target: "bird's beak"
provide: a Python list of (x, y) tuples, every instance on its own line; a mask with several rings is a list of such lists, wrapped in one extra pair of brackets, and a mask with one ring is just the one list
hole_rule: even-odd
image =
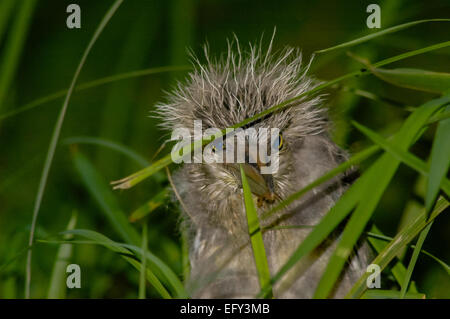
[[(247, 148), (247, 162), (242, 164), (241, 164), (246, 175), (252, 193), (258, 197), (258, 205), (261, 206), (263, 202), (267, 202), (271, 203), (275, 201), (278, 197), (274, 192), (274, 187), (273, 178), (271, 174), (261, 174), (260, 169), (263, 164), (260, 160), (258, 154), (251, 154)], [(239, 164), (234, 164), (234, 168), (240, 171)], [(256, 160), (250, 161), (253, 155)]]

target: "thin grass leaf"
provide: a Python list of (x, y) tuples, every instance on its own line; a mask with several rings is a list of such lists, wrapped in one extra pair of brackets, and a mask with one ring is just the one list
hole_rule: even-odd
[[(34, 204), (29, 241), (29, 247), (32, 247), (36, 225), (38, 215), (47, 182), (48, 177), (53, 160), (57, 144), (58, 144), (60, 134), (69, 102), (80, 73), (91, 50), (102, 32), (118, 8), (122, 4), (123, 0), (116, 0), (111, 6), (101, 21), (84, 52), (79, 64), (76, 70), (70, 85), (53, 131), (41, 176)], [(30, 249), (27, 255), (25, 289), (25, 298), (29, 299), (30, 295), (31, 269), (32, 249)]]
[[(24, 2), (20, 5), (16, 16), (15, 17), (4, 51), (0, 65), (1, 72), (0, 73), (0, 101), (4, 101), (7, 93), (9, 89), (18, 65), (27, 35), (32, 19), (32, 15), (36, 4), (36, 0), (29, 0)], [(7, 3), (0, 8), (8, 10), (8, 5)], [(2, 106), (0, 103), (0, 111), (2, 110)], [(5, 20), (6, 16), (4, 16)]]
[(405, 68), (389, 69), (375, 68), (371, 70), (374, 75), (383, 80), (394, 85), (407, 88), (440, 94), (446, 91), (450, 88), (450, 73), (436, 72), (418, 69)]
[[(391, 290), (372, 289), (365, 292), (361, 297), (361, 299), (401, 299), (400, 293), (399, 291)], [(426, 295), (421, 293), (413, 292), (409, 292), (404, 296), (408, 299), (426, 299)]]
[[(164, 66), (162, 67), (150, 68), (118, 74), (101, 78), (88, 82), (79, 85), (74, 88), (74, 92), (77, 92), (93, 88), (99, 87), (99, 86), (127, 79), (135, 78), (153, 74), (181, 71), (192, 69), (190, 66)], [(67, 95), (68, 89), (65, 90), (62, 90), (37, 99), (6, 113), (0, 114), (0, 121), (10, 117), (14, 116), (42, 105), (59, 99)], [(0, 109), (3, 107), (0, 104)]]
[(142, 241), (141, 248), (143, 252), (142, 256), (141, 257), (141, 269), (140, 273), (139, 290), (139, 299), (145, 299), (146, 297), (146, 288), (145, 283), (147, 266), (146, 261), (147, 263), (147, 258), (144, 257), (147, 255), (147, 224), (148, 223), (144, 222), (142, 230)]
[[(430, 176), (429, 175), (428, 168), (425, 162), (420, 159), (411, 153), (404, 150), (400, 147), (392, 143), (378, 135), (377, 133), (362, 125), (352, 120), (353, 125), (360, 131), (397, 159), (401, 161), (418, 172), (426, 177)], [(441, 186), (443, 190), (450, 197), (450, 181), (443, 176), (441, 180), (440, 184), (438, 184), (438, 191)]]
[[(421, 253), (429, 257), (438, 263), (443, 269), (445, 271), (450, 275), (450, 266), (440, 259), (427, 251), (423, 249), (421, 249)], [(371, 238), (389, 242), (393, 240), (393, 238), (388, 236), (383, 235), (378, 230), (375, 232), (367, 232), (368, 237)], [(415, 249), (416, 245), (409, 245), (409, 248), (414, 249)], [(384, 244), (383, 246), (380, 250), (376, 249), (378, 253), (379, 252), (386, 246)], [(406, 268), (401, 264), (403, 268), (404, 272), (406, 272)], [(403, 276), (398, 277), (403, 279)]]
[(429, 19), (425, 20), (419, 20), (406, 23), (385, 29), (384, 30), (369, 34), (369, 35), (358, 38), (326, 49), (315, 51), (315, 53), (324, 53), (340, 49), (347, 48), (366, 42), (375, 38), (403, 30), (405, 29), (419, 24), (433, 22), (449, 22), (450, 19)]
[[(445, 199), (441, 197), (437, 202), (435, 207), (428, 220), (425, 219), (426, 213), (425, 208), (420, 215), (415, 218), (413, 222), (408, 225), (394, 237), (394, 238), (371, 263), (376, 264), (383, 270), (402, 250), (408, 244), (432, 221), (442, 213), (450, 204)], [(359, 298), (367, 288), (366, 281), (370, 273), (364, 273), (361, 277), (355, 284), (345, 298)]]
[[(309, 96), (319, 91), (353, 77), (366, 75), (371, 73), (364, 70), (359, 70), (347, 74), (326, 82), (300, 95), (285, 101), (249, 118), (246, 119), (241, 122), (230, 127), (231, 128), (236, 129), (260, 119), (273, 113), (292, 106), (301, 99), (307, 96)], [(149, 177), (156, 172), (172, 163), (171, 153), (148, 167), (141, 170), (120, 180), (111, 182), (114, 189), (127, 189), (132, 187)], [(380, 67), (392, 63), (417, 55), (450, 46), (450, 41), (447, 41), (409, 52), (408, 52), (383, 60), (372, 65), (375, 67)], [(196, 141), (192, 143), (190, 149), (191, 151), (197, 147), (200, 147), (210, 142), (212, 140), (207, 139), (200, 141)], [(223, 129), (221, 135), (217, 134), (216, 139), (224, 135), (227, 129)], [(179, 159), (184, 155), (178, 155), (174, 158)]]
[[(437, 127), (431, 152), (430, 169), (425, 200), (425, 205), (427, 212), (430, 212), (439, 192), (440, 185), (444, 180), (450, 165), (450, 119), (447, 119), (440, 121)], [(450, 106), (446, 106), (446, 112), (450, 112)], [(450, 196), (448, 191), (446, 195)], [(450, 185), (449, 190), (450, 192)]]
[(16, 0), (2, 0), (0, 3), (0, 45), (1, 45), (3, 37), (4, 34), (12, 12), (13, 12), (14, 6), (16, 2)]
[[(81, 229), (73, 229), (75, 230), (65, 231), (60, 234), (65, 235), (67, 234), (80, 236), (86, 238), (90, 240), (95, 244), (103, 246), (116, 253), (120, 255), (128, 262), (139, 271), (141, 271), (141, 263), (139, 263), (137, 259), (138, 257), (122, 244), (120, 244), (97, 232), (89, 230)], [(155, 270), (155, 268), (147, 269), (147, 278), (151, 284), (163, 298), (170, 299), (171, 297), (169, 293), (151, 269)], [(163, 261), (158, 260), (160, 264)], [(149, 255), (147, 251), (147, 256)], [(152, 256), (156, 259), (158, 258)]]
[[(58, 250), (52, 272), (48, 291), (47, 296), (48, 299), (64, 299), (66, 295), (66, 268), (69, 263), (68, 261), (72, 255), (72, 245), (67, 243), (68, 244), (61, 244)], [(77, 221), (77, 213), (73, 212), (71, 217), (67, 226), (67, 230), (72, 230), (75, 228)], [(69, 234), (64, 236), (64, 240), (70, 240), (73, 236)]]
[[(345, 228), (335, 251), (331, 257), (324, 273), (319, 283), (314, 296), (316, 298), (325, 298), (329, 295), (357, 241), (378, 204), (384, 192), (398, 168), (400, 161), (387, 152), (371, 166), (365, 174), (367, 180), (363, 187), (358, 189), (359, 193), (360, 202)], [(420, 107), (409, 116), (400, 130), (393, 139), (393, 144), (397, 144), (402, 150), (407, 150), (421, 130), (430, 116), (442, 106), (450, 101), (450, 96), (433, 100), (426, 103)]]
[(255, 205), (253, 201), (253, 196), (242, 165), (240, 165), (240, 170), (244, 196), (244, 200), (247, 219), (248, 229), (256, 267), (258, 273), (258, 277), (261, 289), (264, 289), (268, 291), (267, 297), (272, 298), (272, 288), (270, 282), (270, 272), (267, 259), (260, 225)]
[(75, 151), (73, 154), (73, 160), (76, 168), (81, 177), (84, 184), (90, 193), (96, 201), (112, 226), (125, 242), (136, 245), (140, 245), (141, 242), (140, 237), (135, 228), (129, 223), (128, 219), (119, 206), (115, 197), (107, 183), (103, 179), (91, 162), (79, 151)]
[(267, 219), (275, 213), (285, 208), (311, 190), (334, 177), (341, 173), (345, 172), (351, 167), (367, 159), (373, 155), (380, 150), (380, 146), (373, 146), (358, 153), (353, 156), (348, 160), (323, 175), (303, 188), (303, 189), (290, 195), (270, 210), (262, 214), (262, 219)]
[[(381, 231), (374, 225), (373, 225), (368, 235), (367, 239), (373, 248), (375, 249), (376, 253), (380, 253), (387, 245), (387, 241), (388, 242), (392, 240), (392, 238), (383, 235)], [(397, 260), (391, 269), (391, 272), (398, 284), (400, 285), (403, 283), (406, 273), (406, 268), (400, 260)], [(414, 282), (411, 282), (410, 292), (418, 292)]]
[(164, 188), (162, 191), (157, 194), (143, 205), (141, 206), (130, 215), (129, 220), (131, 222), (135, 222), (147, 216), (163, 204), (167, 197), (170, 192), (170, 188)]
[(400, 298), (403, 299), (405, 296), (408, 289), (410, 280), (420, 252), (424, 242), (430, 230), (433, 223), (434, 222), (430, 222), (425, 228), (425, 229), (421, 231), (415, 248), (409, 264), (406, 272), (404, 280), (401, 286)]
[(123, 154), (133, 160), (141, 166), (146, 167), (151, 163), (138, 153), (126, 146), (120, 143), (109, 140), (103, 138), (91, 137), (79, 136), (77, 137), (72, 137), (64, 139), (61, 143), (62, 145), (83, 144), (97, 145), (111, 149)]

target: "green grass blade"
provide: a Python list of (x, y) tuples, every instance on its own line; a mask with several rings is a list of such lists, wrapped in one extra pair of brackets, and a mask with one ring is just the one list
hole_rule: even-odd
[(450, 19), (428, 19), (426, 20), (419, 20), (410, 22), (395, 26), (361, 37), (357, 39), (346, 42), (329, 48), (316, 51), (315, 53), (324, 53), (340, 49), (347, 48), (366, 42), (375, 38), (383, 36), (392, 33), (397, 32), (416, 25), (424, 23), (435, 22), (449, 22)]
[(442, 93), (446, 91), (450, 88), (450, 73), (436, 72), (418, 69), (405, 68), (391, 69), (374, 68), (371, 72), (379, 78), (387, 82), (397, 86), (435, 93)]
[[(316, 298), (326, 298), (330, 293), (356, 243), (378, 204), (384, 192), (398, 168), (400, 161), (387, 152), (366, 171), (367, 181), (359, 191), (360, 203), (351, 217), (343, 232), (340, 240), (335, 251), (331, 257), (326, 269), (319, 283), (314, 296)], [(407, 150), (430, 116), (445, 103), (448, 103), (449, 97), (437, 99), (427, 102), (416, 110), (408, 117), (399, 133), (397, 133), (393, 139), (393, 143), (398, 145), (403, 150)]]
[[(18, 65), (27, 35), (30, 24), (32, 20), (32, 15), (36, 4), (36, 0), (29, 0), (24, 2), (20, 5), (16, 16), (13, 23), (12, 28), (7, 41), (0, 65), (1, 72), (0, 73), (0, 101), (6, 100), (6, 95), (9, 89)], [(7, 3), (2, 8), (7, 9)], [(0, 105), (0, 112), (2, 109), (2, 105)]]
[[(309, 96), (335, 84), (356, 76), (363, 76), (371, 73), (362, 70), (358, 70), (347, 74), (326, 82), (309, 91), (305, 92), (300, 95), (285, 101), (249, 118), (248, 118), (237, 124), (232, 126), (234, 129), (239, 128), (271, 114), (294, 105), (294, 103), (305, 97)], [(132, 187), (139, 183), (166, 166), (172, 163), (171, 155), (169, 154), (156, 162), (150, 166), (139, 171), (122, 179), (112, 182), (114, 189), (127, 189)], [(410, 57), (428, 52), (450, 46), (450, 41), (447, 41), (409, 52), (408, 52), (383, 60), (372, 65), (375, 67), (379, 67), (405, 59)], [(192, 143), (191, 150), (195, 149), (197, 142)], [(206, 144), (205, 140), (202, 145)], [(225, 130), (221, 133), (224, 134)]]
[(248, 228), (256, 267), (258, 274), (259, 281), (261, 289), (264, 289), (268, 291), (267, 297), (272, 298), (272, 290), (270, 282), (270, 272), (269, 268), (262, 235), (258, 217), (255, 205), (253, 201), (253, 196), (251, 191), (242, 165), (240, 165), (240, 170), (242, 182), (244, 197), (245, 207), (247, 218)]
[[(151, 68), (128, 72), (105, 77), (81, 84), (74, 88), (74, 92), (77, 92), (93, 88), (99, 87), (99, 86), (127, 79), (131, 79), (148, 75), (169, 72), (182, 71), (192, 69), (188, 66), (165, 66), (161, 67)], [(67, 95), (68, 89), (65, 90), (62, 90), (37, 99), (15, 109), (0, 115), (0, 121), (10, 117), (14, 116), (42, 105), (59, 99)], [(3, 107), (0, 104), (0, 109)]]
[[(72, 244), (61, 244), (58, 250), (52, 272), (48, 291), (47, 296), (48, 299), (64, 299), (66, 295), (66, 268), (69, 263), (68, 261), (72, 255)], [(77, 216), (76, 212), (73, 212), (67, 227), (67, 230), (73, 230), (77, 222)], [(73, 236), (68, 234), (64, 236), (64, 240), (70, 240)]]
[[(426, 194), (425, 201), (425, 206), (428, 212), (430, 212), (439, 192), (439, 188), (442, 182), (445, 181), (445, 177), (449, 169), (450, 163), (450, 119), (447, 119), (440, 121), (437, 127), (431, 153), (430, 169)], [(446, 106), (446, 112), (450, 111), (450, 106)], [(450, 196), (449, 191), (446, 195)]]
[[(372, 289), (365, 292), (361, 297), (361, 299), (399, 299), (401, 298), (400, 293), (399, 291), (391, 290)], [(425, 294), (423, 294), (415, 292), (409, 292), (404, 296), (408, 299), (424, 299), (426, 298)]]
[(164, 188), (162, 191), (157, 194), (143, 205), (141, 206), (131, 214), (129, 218), (130, 222), (135, 222), (142, 219), (147, 216), (155, 210), (162, 205), (167, 198), (170, 192), (170, 188)]
[[(442, 213), (450, 204), (443, 198), (439, 198), (435, 207), (428, 221), (425, 218), (426, 213), (425, 208), (420, 215), (415, 218), (413, 222), (408, 225), (394, 237), (394, 238), (371, 263), (376, 264), (383, 270), (403, 249), (407, 245), (432, 221)], [(359, 298), (367, 288), (366, 281), (370, 273), (365, 273), (355, 284), (345, 298)]]
[[(116, 0), (111, 6), (101, 21), (84, 52), (76, 70), (70, 85), (53, 131), (39, 184), (34, 204), (29, 241), (29, 247), (31, 248), (33, 243), (35, 229), (38, 215), (47, 182), (48, 177), (55, 153), (66, 112), (74, 88), (80, 73), (91, 50), (97, 40), (107, 24), (123, 1), (124, 0)], [(25, 289), (25, 298), (30, 298), (31, 267), (32, 251), (30, 248), (27, 255)]]
[[(387, 242), (389, 242), (393, 240), (393, 238), (388, 236), (383, 235), (380, 231), (373, 226), (370, 232), (367, 232), (368, 238), (371, 239), (375, 239)], [(443, 269), (446, 272), (450, 275), (450, 266), (448, 265), (442, 260), (427, 251), (423, 249), (421, 249), (421, 253), (429, 257), (439, 264)], [(404, 274), (406, 273), (406, 268), (401, 263), (402, 269), (399, 278), (404, 278)], [(382, 246), (377, 244), (378, 249), (377, 247), (376, 249), (378, 253), (382, 251), (386, 245), (382, 245)], [(414, 249), (415, 249), (416, 245), (409, 245), (409, 248)], [(399, 282), (400, 286), (403, 281), (402, 281)]]
[(72, 137), (64, 139), (61, 143), (63, 145), (81, 144), (85, 144), (96, 145), (108, 148), (116, 151), (132, 159), (141, 166), (146, 167), (151, 163), (142, 156), (133, 150), (126, 146), (120, 143), (102, 138), (92, 137), (88, 137), (80, 136), (78, 137)]
[[(387, 245), (387, 243), (393, 239), (385, 236), (382, 233), (374, 224), (368, 234), (367, 239), (378, 255)], [(403, 282), (406, 274), (406, 268), (400, 260), (397, 260), (391, 269), (391, 272), (397, 282), (400, 286)], [(410, 292), (417, 292), (414, 282), (411, 282)]]
[(326, 173), (322, 176), (309, 184), (302, 189), (290, 195), (281, 202), (274, 207), (269, 211), (263, 213), (261, 218), (265, 219), (268, 218), (278, 211), (283, 209), (305, 194), (311, 190), (341, 173), (343, 173), (351, 167), (356, 164), (360, 163), (368, 158), (373, 155), (380, 150), (380, 146), (373, 146), (366, 149), (353, 156), (348, 160)]
[[(124, 245), (118, 243), (99, 233), (94, 231), (82, 229), (77, 229), (73, 230), (67, 231), (60, 233), (63, 235), (68, 234), (80, 236), (86, 238), (90, 240), (94, 243), (98, 245), (104, 246), (110, 250), (119, 254), (128, 262), (135, 268), (139, 271), (141, 271), (141, 263), (139, 263), (137, 259), (138, 257), (132, 253), (133, 252)], [(147, 268), (147, 278), (152, 286), (158, 291), (163, 298), (171, 298), (170, 294), (162, 284), (160, 280), (155, 276), (154, 272)], [(155, 263), (155, 268), (150, 268), (155, 271), (158, 264), (159, 263)], [(164, 263), (159, 260), (154, 256), (152, 256), (162, 264)], [(150, 254), (147, 250), (147, 256)]]
[[(353, 120), (353, 125), (360, 131), (397, 159), (401, 161), (413, 169), (425, 176), (428, 177), (429, 175), (428, 169), (426, 163), (414, 155), (402, 149), (396, 145), (383, 138), (373, 131), (354, 121)], [(443, 191), (450, 197), (450, 182), (447, 178), (446, 180), (445, 175), (440, 179), (440, 182), (437, 188), (442, 187)]]
[(404, 280), (401, 286), (400, 298), (404, 298), (408, 289), (410, 280), (416, 263), (420, 252), (427, 235), (433, 223), (434, 222), (430, 222), (420, 233), (417, 243), (412, 256), (406, 272)]
[(5, 33), (6, 27), (9, 21), (11, 14), (13, 11), (16, 0), (2, 0), (0, 3), (0, 46), (2, 43), (3, 36)]
[(115, 197), (107, 183), (103, 179), (91, 162), (80, 152), (76, 151), (73, 155), (73, 160), (76, 168), (81, 177), (84, 184), (92, 196), (96, 201), (112, 226), (125, 242), (136, 245), (140, 245), (141, 241), (136, 229), (129, 223), (128, 219), (119, 206)]
[(147, 258), (145, 258), (147, 250), (147, 224), (148, 223), (144, 222), (142, 232), (142, 241), (141, 248), (143, 252), (142, 256), (141, 257), (141, 269), (140, 273), (139, 290), (139, 299), (145, 299), (146, 297), (146, 290), (145, 283), (147, 266), (146, 261), (147, 263)]

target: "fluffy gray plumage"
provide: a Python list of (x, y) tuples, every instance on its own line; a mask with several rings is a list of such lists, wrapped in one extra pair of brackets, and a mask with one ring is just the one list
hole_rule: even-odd
[[(195, 68), (184, 83), (179, 83), (174, 91), (168, 94), (167, 102), (158, 104), (157, 109), (165, 128), (171, 130), (182, 127), (190, 128), (193, 134), (193, 120), (203, 120), (203, 129), (211, 127), (224, 128), (229, 127), (272, 106), (299, 95), (315, 87), (319, 83), (307, 76), (299, 50), (289, 48), (279, 53), (272, 53), (272, 44), (263, 52), (262, 46), (250, 46), (248, 51), (244, 52), (236, 41), (220, 59), (212, 60), (205, 48), (206, 64), (194, 59)], [(225, 164), (186, 164), (174, 174), (174, 182), (185, 211), (185, 223), (191, 235), (190, 250), (191, 275), (188, 285), (193, 297), (204, 298), (254, 298), (260, 289), (249, 240), (240, 175)], [(295, 101), (290, 107), (275, 113), (254, 124), (253, 127), (275, 127), (280, 129), (284, 144), (279, 154), (279, 170), (272, 176), (274, 193), (282, 199), (305, 186), (339, 164), (347, 156), (328, 137), (329, 125), (321, 96)], [(316, 225), (346, 189), (341, 176), (316, 188), (268, 220), (261, 220), (262, 226)], [(312, 253), (301, 260), (273, 289), (276, 298), (311, 298), (336, 242), (337, 232)], [(271, 274), (275, 274), (307, 235), (312, 228), (293, 228), (264, 231), (263, 237)], [(363, 245), (353, 256), (333, 293), (333, 297), (342, 297), (356, 279), (365, 271), (368, 255), (367, 247)], [(275, 203), (265, 202), (258, 209), (259, 215)]]

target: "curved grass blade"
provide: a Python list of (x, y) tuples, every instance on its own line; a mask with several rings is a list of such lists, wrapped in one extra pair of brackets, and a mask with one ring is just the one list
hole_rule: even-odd
[[(450, 204), (445, 199), (441, 197), (438, 201), (428, 221), (425, 218), (426, 213), (424, 209), (420, 215), (415, 218), (413, 222), (408, 225), (394, 237), (394, 238), (371, 263), (379, 265), (382, 270), (401, 252), (403, 248), (417, 236), (426, 226), (443, 212)], [(345, 298), (359, 298), (367, 288), (366, 282), (367, 278), (370, 274), (366, 272), (355, 284)]]
[(256, 267), (258, 273), (258, 277), (261, 289), (268, 290), (267, 297), (272, 298), (272, 288), (270, 282), (270, 273), (261, 230), (255, 205), (253, 201), (253, 196), (242, 165), (240, 165), (240, 171), (242, 182), (246, 214), (247, 217), (248, 229)]
[[(373, 131), (354, 121), (351, 123), (360, 131), (397, 159), (401, 161), (410, 167), (426, 177), (429, 177), (428, 167), (427, 167), (426, 163), (411, 153), (404, 150), (392, 143), (383, 138)], [(438, 191), (440, 186), (444, 192), (450, 197), (450, 182), (444, 175), (438, 185)]]
[(409, 264), (406, 272), (404, 280), (401, 286), (400, 298), (403, 299), (405, 296), (408, 289), (410, 280), (418, 257), (424, 242), (433, 223), (434, 222), (430, 222), (420, 233), (418, 240)]
[[(439, 187), (444, 180), (450, 165), (450, 120), (448, 118), (439, 122), (437, 127), (431, 153), (430, 170), (425, 200), (425, 205), (427, 212), (430, 212), (439, 192)], [(446, 112), (450, 112), (450, 106), (446, 106)], [(446, 195), (450, 196), (448, 191)]]
[[(65, 231), (60, 234), (65, 235), (67, 234), (80, 236), (86, 238), (90, 240), (94, 243), (105, 247), (119, 254), (128, 262), (139, 271), (141, 270), (141, 263), (139, 263), (136, 256), (127, 248), (122, 244), (120, 244), (97, 232), (89, 230), (81, 229), (73, 229), (75, 230)], [(164, 298), (171, 298), (169, 293), (156, 276), (154, 272), (158, 271), (158, 263), (152, 264), (153, 267), (147, 268), (147, 278), (152, 285), (160, 294)], [(159, 264), (163, 264), (163, 261), (158, 260)], [(158, 257), (152, 256), (156, 259)]]
[(357, 45), (368, 41), (378, 37), (384, 36), (384, 35), (400, 31), (413, 26), (424, 23), (435, 22), (449, 22), (450, 19), (428, 19), (424, 20), (419, 20), (406, 23), (388, 28), (359, 38), (325, 49), (315, 51), (315, 53), (324, 53)]
[(128, 219), (119, 206), (115, 197), (107, 183), (103, 179), (91, 162), (79, 151), (75, 151), (73, 154), (73, 160), (76, 168), (81, 177), (84, 184), (90, 193), (96, 201), (114, 229), (121, 237), (126, 242), (132, 244), (139, 245), (141, 241), (140, 237), (135, 228), (129, 223)]
[(440, 94), (446, 91), (450, 88), (450, 73), (436, 72), (418, 69), (404, 68), (390, 69), (373, 68), (372, 73), (381, 79), (387, 82), (397, 86), (434, 93), (438, 93)]
[[(33, 243), (35, 229), (38, 215), (47, 182), (48, 177), (53, 160), (68, 105), (76, 83), (86, 60), (92, 48), (107, 24), (123, 1), (124, 0), (116, 0), (111, 6), (101, 21), (85, 50), (73, 77), (54, 128), (40, 180), (39, 185), (34, 204), (29, 241), (29, 246), (31, 247)], [(25, 298), (29, 299), (30, 295), (31, 269), (32, 249), (30, 249), (27, 255), (25, 289)]]
[[(332, 290), (353, 248), (377, 206), (384, 192), (398, 168), (400, 161), (387, 152), (371, 166), (365, 174), (367, 181), (361, 189), (359, 189), (360, 202), (345, 228), (335, 251), (331, 257), (324, 273), (319, 283), (314, 296), (316, 298), (326, 298)], [(393, 144), (395, 144), (403, 150), (407, 150), (421, 130), (430, 116), (443, 105), (450, 101), (450, 96), (433, 100), (426, 103), (413, 112), (407, 119), (400, 130), (393, 139)]]
[[(88, 82), (79, 85), (74, 88), (74, 92), (77, 92), (97, 87), (103, 85), (127, 79), (135, 78), (153, 74), (168, 72), (182, 71), (192, 69), (188, 66), (164, 66), (162, 67), (150, 68), (118, 74), (101, 78)], [(22, 106), (8, 112), (0, 114), (0, 121), (7, 118), (17, 115), (21, 113), (32, 109), (39, 106), (56, 100), (66, 95), (69, 89), (65, 89), (48, 95), (37, 99)], [(0, 107), (1, 110), (1, 104)]]
[(78, 136), (80, 137), (72, 137), (64, 139), (61, 143), (62, 145), (81, 144), (86, 144), (97, 145), (111, 149), (123, 154), (127, 156), (132, 159), (141, 166), (146, 167), (151, 163), (142, 156), (133, 150), (126, 146), (116, 142), (102, 138), (92, 137)]
[[(305, 92), (300, 95), (285, 101), (247, 119), (231, 127), (232, 129), (236, 129), (246, 125), (273, 113), (289, 107), (295, 105), (294, 103), (307, 96), (309, 96), (323, 89), (353, 77), (366, 75), (370, 73), (363, 70), (359, 70), (347, 74), (324, 83), (311, 90)], [(126, 189), (131, 188), (166, 166), (172, 163), (171, 155), (169, 154), (156, 162), (150, 166), (124, 178), (116, 181), (111, 182), (115, 189)], [(417, 55), (449, 46), (450, 46), (450, 41), (447, 41), (413, 51), (407, 52), (378, 62), (373, 65), (375, 67), (379, 67), (405, 59)], [(191, 143), (191, 150), (198, 146), (198, 141)], [(211, 140), (204, 140), (199, 144), (204, 145)], [(225, 134), (226, 129), (223, 129), (221, 137)], [(220, 136), (216, 136), (218, 139)]]
[[(66, 270), (68, 263), (69, 258), (72, 256), (72, 245), (68, 243), (64, 244), (61, 244), (58, 250), (52, 272), (48, 291), (47, 296), (48, 299), (64, 299), (66, 295)], [(77, 222), (77, 216), (76, 212), (73, 212), (68, 224), (67, 230), (73, 230)], [(63, 237), (66, 241), (70, 240), (73, 236), (68, 234)]]

